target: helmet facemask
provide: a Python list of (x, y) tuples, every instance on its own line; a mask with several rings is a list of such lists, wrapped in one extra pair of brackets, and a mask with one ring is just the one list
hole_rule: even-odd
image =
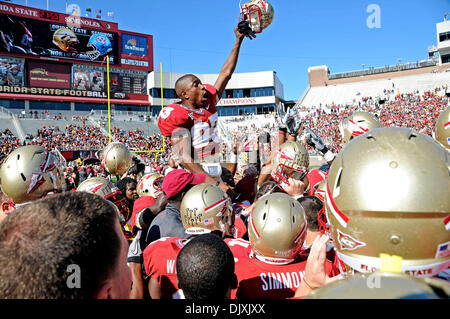
[(278, 186), (284, 190), (290, 185), (288, 179), (291, 178), (302, 181), (305, 178), (309, 171), (307, 167), (296, 164), (297, 158), (293, 158), (282, 151), (283, 152), (279, 152), (279, 157), (278, 164), (274, 170), (272, 170), (272, 178), (277, 182)]
[(91, 51), (87, 51), (85, 52), (89, 57), (92, 61), (96, 59), (101, 55), (100, 52), (94, 44), (90, 43), (88, 43), (87, 46), (89, 48), (91, 48)]
[(137, 186), (137, 191), (139, 196), (151, 196), (155, 198), (159, 197), (162, 193), (162, 183), (164, 178), (161, 174), (157, 173), (152, 173), (144, 175), (140, 180)]
[(268, 2), (264, 0), (253, 0), (240, 6), (240, 14), (239, 21), (248, 21), (250, 27), (254, 33), (260, 33), (272, 23), (274, 14), (272, 6)]

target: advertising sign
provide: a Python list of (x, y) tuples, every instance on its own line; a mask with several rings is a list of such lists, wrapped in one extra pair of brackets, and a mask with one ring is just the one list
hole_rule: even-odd
[(28, 61), (28, 72), (29, 86), (36, 87), (59, 88), (70, 88), (71, 75), (70, 72), (70, 65), (51, 63), (47, 63)]
[(140, 36), (126, 33), (122, 33), (122, 53), (128, 54), (141, 55), (147, 56), (147, 37)]

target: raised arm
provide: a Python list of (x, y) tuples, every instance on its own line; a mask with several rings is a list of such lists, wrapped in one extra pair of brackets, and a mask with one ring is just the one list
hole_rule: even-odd
[(236, 41), (230, 54), (228, 58), (222, 68), (214, 86), (217, 91), (217, 102), (221, 99), (223, 93), (234, 71), (237, 64), (239, 54), (241, 45), (245, 35), (239, 31), (237, 25), (234, 30), (236, 37)]

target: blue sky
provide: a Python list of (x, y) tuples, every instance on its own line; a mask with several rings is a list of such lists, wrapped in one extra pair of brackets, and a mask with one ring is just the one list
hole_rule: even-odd
[[(445, 13), (450, 13), (450, 0), (317, 0), (313, 1), (297, 0), (268, 0), (274, 8), (275, 16), (273, 23), (253, 40), (245, 39), (235, 72), (250, 72), (274, 70), (283, 84), (286, 100), (297, 100), (308, 86), (307, 70), (309, 66), (328, 65), (332, 73), (358, 70), (364, 68), (397, 64), (399, 59), (404, 62), (426, 59), (428, 46), (437, 44), (436, 23), (443, 21)], [(172, 0), (108, 0), (67, 0), (68, 4), (77, 3), (83, 11), (90, 7), (94, 11), (101, 8), (103, 20), (112, 20), (105, 15), (107, 11), (114, 11), (113, 21), (118, 22), (120, 29), (150, 34), (154, 36), (154, 58), (155, 70), (162, 62), (164, 71), (182, 73), (218, 73), (229, 54), (235, 40), (233, 29), (238, 22), (239, 10), (239, 0)], [(48, 2), (50, 11), (65, 12), (65, 0), (28, 0), (28, 6), (45, 9)], [(373, 12), (366, 12), (370, 4), (376, 4), (380, 9), (381, 28), (368, 28), (367, 19)], [(16, 4), (25, 5), (26, 0), (12, 0)]]

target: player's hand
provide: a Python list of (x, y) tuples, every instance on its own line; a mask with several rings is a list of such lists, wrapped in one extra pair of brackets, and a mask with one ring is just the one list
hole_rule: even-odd
[(285, 121), (287, 130), (290, 135), (296, 137), (300, 128), (302, 123), (301, 122), (296, 115), (292, 109), (288, 112), (287, 111), (287, 116)]
[(289, 185), (284, 187), (284, 189), (289, 196), (293, 197), (304, 194), (306, 188), (305, 183), (304, 183), (300, 180), (292, 179), (294, 178), (290, 178), (288, 179)]
[(307, 127), (305, 129), (307, 134), (306, 137), (306, 143), (321, 153), (324, 154), (328, 152), (328, 148), (327, 147), (319, 135), (314, 132), (314, 131)]
[(237, 29), (238, 32), (244, 36), (246, 36), (251, 40), (256, 37), (255, 33), (254, 33), (249, 25), (249, 24), (248, 20), (244, 20), (239, 22), (235, 30)]
[(316, 237), (312, 245), (307, 261), (304, 278), (306, 278), (307, 283), (310, 288), (314, 289), (333, 282), (339, 280), (342, 276), (329, 277), (326, 273), (326, 246), (329, 239), (328, 235), (321, 235)]
[(233, 188), (229, 185), (227, 183), (221, 182), (218, 186), (231, 198), (233, 198), (235, 196), (235, 192)]
[(277, 121), (280, 129), (281, 128), (286, 128), (286, 120), (289, 114), (286, 110), (284, 104), (280, 102), (280, 103), (277, 104)]

